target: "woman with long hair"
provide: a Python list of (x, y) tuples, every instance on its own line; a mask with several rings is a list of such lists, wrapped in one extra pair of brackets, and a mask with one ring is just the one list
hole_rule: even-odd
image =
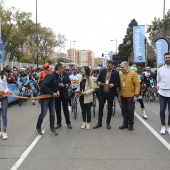
[[(0, 123), (0, 136), (2, 136), (3, 140), (6, 140), (8, 138), (6, 130), (7, 130), (7, 115), (8, 101), (8, 97), (6, 96), (0, 96), (1, 110), (2, 117), (3, 127), (3, 131), (1, 131), (1, 120)], [(6, 77), (3, 73), (3, 72), (0, 71), (0, 91), (3, 91), (8, 93), (10, 92), (8, 88), (7, 82), (7, 78)]]
[(90, 75), (90, 68), (87, 66), (83, 66), (81, 70), (82, 76), (79, 82), (79, 85), (76, 91), (75, 90), (76, 94), (80, 96), (80, 104), (82, 113), (83, 123), (81, 127), (82, 129), (87, 128), (85, 129), (90, 129), (91, 115), (91, 108), (93, 99), (94, 83), (94, 82), (91, 76)]

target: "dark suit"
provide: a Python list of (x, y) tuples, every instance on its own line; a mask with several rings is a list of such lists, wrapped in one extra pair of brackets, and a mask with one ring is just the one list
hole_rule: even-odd
[[(99, 93), (99, 110), (98, 123), (101, 124), (102, 124), (103, 111), (104, 105), (107, 99), (108, 105), (108, 112), (107, 119), (106, 123), (110, 123), (111, 119), (112, 113), (113, 100), (116, 95), (117, 97), (117, 86), (118, 88), (120, 84), (119, 73), (119, 72), (113, 70), (111, 73), (109, 84), (113, 84), (114, 86), (113, 88), (109, 88), (109, 92), (108, 93), (104, 92), (104, 86), (100, 86)], [(100, 73), (97, 81), (103, 83), (105, 83), (107, 71), (107, 69), (105, 69), (100, 72)]]
[[(68, 97), (69, 99), (68, 92), (68, 88), (64, 87), (59, 87), (59, 90), (60, 94), (59, 98), (55, 98), (55, 105), (57, 120), (57, 124), (61, 124), (61, 104), (62, 102), (63, 111), (65, 116), (66, 124), (70, 124), (71, 122), (70, 123), (70, 118), (68, 108)], [(63, 78), (59, 77), (59, 83), (63, 83), (64, 85), (67, 84), (68, 86), (69, 87), (71, 83), (69, 79), (69, 74), (67, 72), (63, 72), (63, 77), (61, 77)]]

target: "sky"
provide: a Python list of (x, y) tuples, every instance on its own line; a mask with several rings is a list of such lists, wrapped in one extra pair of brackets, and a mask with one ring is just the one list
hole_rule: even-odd
[[(65, 49), (61, 49), (61, 51), (66, 53), (68, 48), (74, 48), (78, 50), (89, 50), (93, 51), (95, 57), (101, 57), (102, 53), (106, 53), (111, 50), (116, 51), (116, 39), (117, 41), (117, 48), (121, 42), (122, 43), (125, 36), (128, 26), (132, 19), (135, 19), (138, 23), (138, 25), (150, 25), (154, 18), (154, 17), (163, 19), (163, 8), (164, 0), (37, 0), (37, 16), (38, 22), (44, 27), (50, 27), (56, 34), (60, 33), (64, 35), (68, 40), (65, 45)], [(6, 8), (14, 7), (18, 9), (22, 12), (32, 12), (32, 20), (36, 23), (36, 0), (4, 0)], [(165, 15), (170, 8), (170, 0), (165, 0)]]

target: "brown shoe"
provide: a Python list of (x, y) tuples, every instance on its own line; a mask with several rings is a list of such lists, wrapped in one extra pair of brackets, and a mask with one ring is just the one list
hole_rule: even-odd
[(119, 127), (119, 129), (123, 129), (128, 128), (128, 126), (124, 124), (123, 125)]
[(67, 127), (70, 129), (72, 129), (72, 126), (70, 122), (68, 125), (67, 123)]
[(57, 124), (55, 128), (56, 129), (60, 128), (61, 127), (63, 126), (61, 124)]
[(107, 127), (106, 125), (107, 129), (111, 129), (110, 123), (107, 123)]
[(103, 126), (101, 125), (103, 124), (98, 123), (92, 128), (95, 129)]

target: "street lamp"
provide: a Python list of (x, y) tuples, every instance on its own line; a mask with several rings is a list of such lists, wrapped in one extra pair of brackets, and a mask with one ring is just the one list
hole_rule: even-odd
[(37, 68), (39, 66), (38, 59), (38, 30), (37, 17), (37, 0), (36, 1), (36, 58)]
[(110, 40), (112, 41), (116, 41), (116, 55), (117, 53), (117, 37), (116, 40)]

